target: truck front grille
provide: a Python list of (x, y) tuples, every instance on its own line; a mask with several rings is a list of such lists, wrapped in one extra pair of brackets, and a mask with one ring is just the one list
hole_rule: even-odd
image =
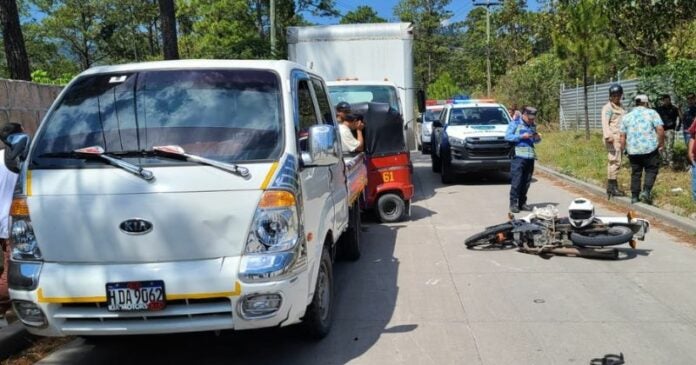
[(506, 159), (510, 157), (512, 147), (509, 142), (505, 141), (504, 137), (470, 137), (466, 139), (465, 147), (461, 148), (453, 149), (453, 158), (458, 159)]
[(218, 321), (226, 318), (232, 321), (233, 315), (232, 304), (230, 298), (215, 298), (211, 299), (200, 299), (168, 300), (166, 308), (160, 311), (116, 312), (109, 312), (105, 303), (95, 303), (61, 304), (53, 315), (54, 319), (63, 321), (63, 330), (82, 328), (99, 327), (110, 323), (115, 325), (119, 324), (124, 325), (144, 322), (153, 323), (162, 323), (170, 321), (194, 321), (210, 319)]

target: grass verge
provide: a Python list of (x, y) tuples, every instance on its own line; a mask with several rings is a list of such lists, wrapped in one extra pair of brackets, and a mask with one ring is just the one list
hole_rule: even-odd
[[(584, 132), (566, 131), (543, 132), (543, 142), (537, 145), (538, 158), (541, 164), (565, 174), (602, 187), (606, 186), (606, 170), (607, 156), (601, 134), (593, 132), (589, 141), (585, 139)], [(679, 132), (675, 149), (675, 169), (661, 166), (653, 192), (654, 205), (682, 216), (689, 216), (696, 213), (696, 205), (691, 196), (691, 175), (687, 168), (686, 157), (686, 148)], [(630, 167), (628, 158), (624, 155), (618, 181), (622, 189), (628, 193), (630, 189)]]

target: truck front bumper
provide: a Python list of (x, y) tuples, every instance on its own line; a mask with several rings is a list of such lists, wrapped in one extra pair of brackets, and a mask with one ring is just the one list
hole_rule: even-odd
[(465, 160), (453, 159), (451, 163), (452, 170), (456, 172), (488, 171), (496, 171), (507, 172), (510, 168), (511, 159), (496, 159), (492, 160), (478, 159)]
[[(33, 290), (9, 289), (14, 305), (32, 306), (40, 310), (44, 318), (43, 323), (29, 323), (23, 320), (30, 333), (42, 336), (89, 335), (119, 335), (156, 334), (234, 329), (238, 330), (280, 326), (298, 323), (304, 315), (308, 301), (309, 275), (306, 269), (287, 279), (262, 283), (243, 283), (238, 280), (239, 256), (205, 260), (157, 263), (98, 265), (43, 263), (37, 288)], [(114, 282), (147, 281), (148, 280), (164, 280), (167, 306), (161, 311), (113, 312), (107, 310), (106, 299), (106, 283)], [(273, 295), (282, 299), (274, 312), (263, 315), (253, 316), (243, 310), (242, 305), (244, 301), (264, 294)]]

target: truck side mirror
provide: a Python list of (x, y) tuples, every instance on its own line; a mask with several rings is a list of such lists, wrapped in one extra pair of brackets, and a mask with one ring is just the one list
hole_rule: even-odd
[(418, 109), (420, 113), (421, 113), (425, 112), (426, 108), (426, 96), (424, 90), (420, 89), (417, 92), (417, 97)]
[(30, 142), (30, 138), (28, 134), (24, 133), (16, 133), (8, 136), (5, 143), (7, 147), (4, 154), (4, 162), (7, 168), (14, 173), (18, 173), (21, 169), (21, 164), (26, 158), (29, 150)]
[(423, 118), (421, 117), (417, 117), (417, 118), (416, 120), (418, 124), (422, 124), (423, 122)]
[(339, 159), (338, 152), (339, 145), (336, 136), (336, 131), (334, 127), (330, 125), (319, 124), (309, 128), (307, 140), (307, 152), (302, 152), (301, 156), (304, 165), (309, 167), (328, 166), (338, 163)]

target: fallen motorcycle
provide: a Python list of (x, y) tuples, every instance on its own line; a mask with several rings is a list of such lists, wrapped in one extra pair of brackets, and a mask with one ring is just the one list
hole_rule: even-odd
[(568, 217), (558, 217), (558, 209), (552, 205), (541, 208), (534, 208), (533, 212), (523, 218), (515, 218), (511, 213), (509, 222), (489, 227), (465, 240), (467, 248), (481, 250), (512, 247), (517, 247), (520, 252), (542, 255), (566, 255), (593, 258), (618, 259), (620, 250), (606, 247), (628, 244), (635, 250), (637, 240), (643, 241), (650, 225), (647, 220), (634, 217), (630, 211), (625, 217), (596, 217), (594, 207), (590, 201), (584, 198), (577, 198), (570, 203)]

